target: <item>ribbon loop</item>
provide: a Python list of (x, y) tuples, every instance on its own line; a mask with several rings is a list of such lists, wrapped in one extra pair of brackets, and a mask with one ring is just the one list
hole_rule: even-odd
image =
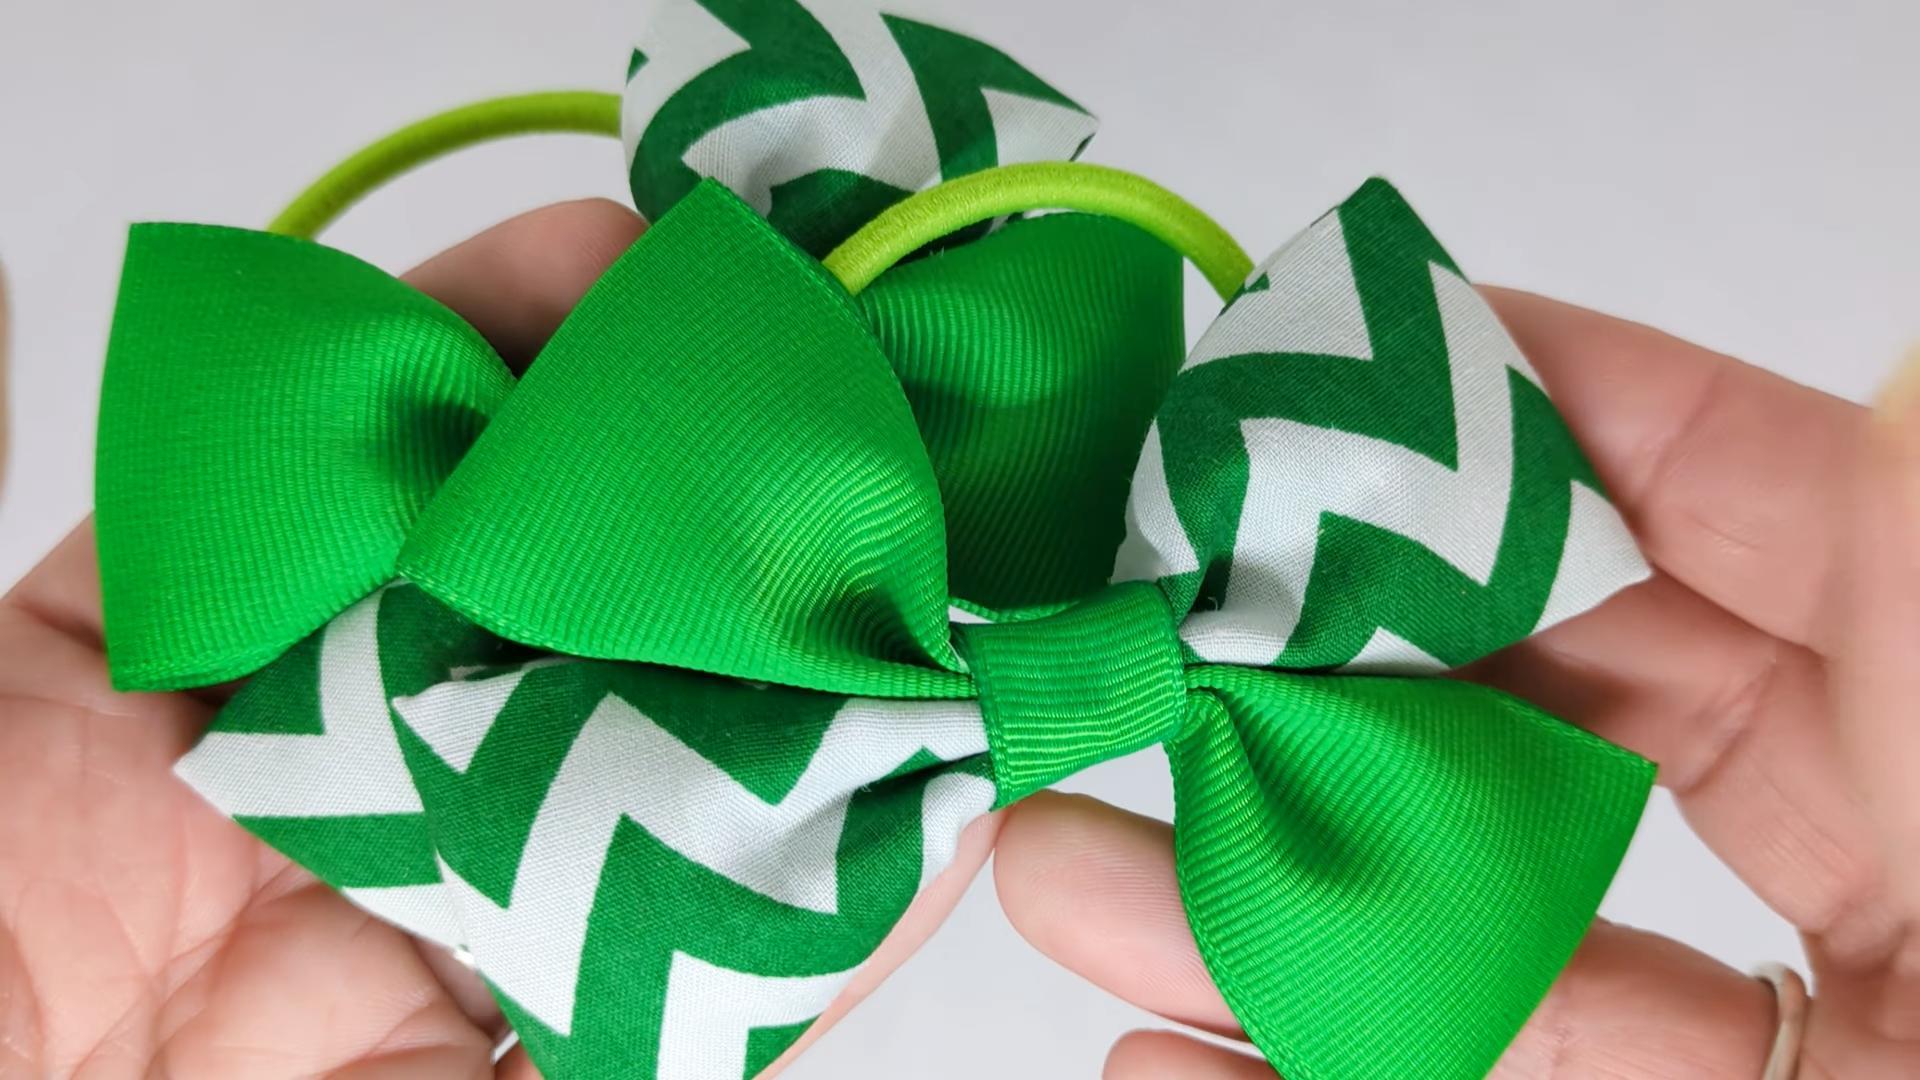
[(956, 646), (972, 669), (989, 738), (998, 805), (1006, 805), (1089, 766), (1168, 739), (1178, 732), (1185, 705), (1183, 659), (1171, 610), (1160, 588), (1146, 583), (1129, 583), (1106, 588), (1091, 598), (1046, 617), (1015, 622), (955, 625)]
[(1483, 1077), (1541, 1000), (1585, 933), (1630, 839), (1654, 777), (1653, 764), (1497, 691), (1465, 682), (1283, 673), (1228, 666), (1194, 665), (1189, 724), (1167, 747), (1174, 779), (1176, 861), (1184, 904), (1202, 957), (1250, 1039), (1287, 1080), (1386, 1080)]
[(107, 639), (115, 686), (132, 691), (207, 685), (253, 673), (393, 576), (396, 556), (415, 518), (513, 388), (513, 376), (480, 334), (441, 304), (357, 258), (304, 240), (209, 226), (146, 224), (131, 230), (103, 385), (97, 455), (97, 515)]
[(1113, 551), (1125, 533), (1124, 511), (1132, 462), (1184, 353), (1180, 256), (1141, 229), (1110, 218), (1065, 212), (1016, 222), (984, 238), (895, 267), (858, 295), (857, 302), (900, 380), (939, 484), (947, 542), (949, 592), (995, 611), (1053, 608), (1086, 597), (1106, 585)]
[(1128, 510), (1130, 533), (1116, 558), (1115, 578), (1159, 581), (1178, 607), (1193, 611), (1182, 626), (1182, 641), (1205, 661), (1301, 670), (1337, 668), (1391, 674), (1437, 673), (1491, 653), (1576, 613), (1650, 572), (1525, 356), (1400, 193), (1376, 178), (1262, 264), (1246, 287), (1206, 332), (1170, 387), (1138, 465)]
[(641, 5), (662, 9), (645, 21), (630, 60), (622, 126), (635, 205), (651, 220), (660, 218), (705, 177), (725, 184), (804, 250), (822, 256), (873, 216), (916, 190), (1002, 163), (1074, 159), (1098, 127), (1092, 115), (999, 49), (967, 36), (855, 3), (790, 0), (700, 0), (696, 3)]
[(400, 557), (401, 574), (475, 621), (511, 639), (577, 656), (644, 661), (813, 689), (900, 696), (944, 686), (965, 693), (946, 639), (945, 548), (938, 484), (897, 377), (843, 290), (742, 203), (718, 185), (703, 184), (650, 229), (596, 284), (538, 357), (513, 395), (423, 514)]

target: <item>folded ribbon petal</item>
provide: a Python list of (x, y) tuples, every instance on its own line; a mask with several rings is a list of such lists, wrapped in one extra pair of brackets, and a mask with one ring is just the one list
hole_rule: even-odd
[(97, 462), (97, 516), (108, 646), (116, 685), (131, 689), (166, 689), (225, 681), (261, 667), (388, 578), (412, 521), (510, 392), (513, 376), (482, 337), (445, 307), (359, 259), (306, 241), (229, 228), (142, 224), (131, 232), (103, 384)]
[(1174, 777), (1176, 860), (1184, 902), (1202, 957), (1250, 1037), (1283, 1076), (1306, 1078), (1470, 1077), (1486, 1074), (1570, 958), (1625, 852), (1654, 776), (1650, 763), (1494, 690), (1443, 680), (1302, 676), (1183, 661), (1172, 610), (1154, 585), (1126, 582), (1046, 619), (954, 628), (977, 683), (999, 805), (1004, 805), (1097, 762), (1165, 740)]
[(1204, 335), (1173, 384), (1142, 456), (1129, 503), (1129, 536), (1117, 559), (1115, 577), (1160, 580), (1181, 610), (1196, 609), (1181, 633), (1195, 653), (1210, 660), (1286, 667), (1431, 672), (1466, 663), (1570, 616), (1648, 574), (1644, 561), (1529, 365), (1492, 313), (1396, 191), (1375, 179), (1267, 261)]
[(1304, 676), (1208, 665), (1189, 670), (1193, 692), (1182, 734), (1167, 744), (1175, 788), (1175, 840), (1182, 897), (1203, 958), (1247, 1035), (1287, 1078), (1480, 1077), (1488, 1073), (1572, 955), (1624, 854), (1654, 779), (1652, 764), (1499, 692), (1462, 682), (1349, 676)]
[(573, 655), (653, 662), (794, 685), (859, 693), (964, 693), (964, 682), (937, 673), (954, 665), (946, 637), (945, 541), (938, 486), (901, 385), (844, 291), (726, 190), (706, 183), (678, 204), (606, 273), (546, 347), (501, 411), (424, 512), (399, 560), (401, 574), (497, 633)]
[(662, 0), (653, 7), (631, 61), (622, 124), (636, 206), (650, 219), (660, 217), (704, 177), (723, 183), (812, 255), (822, 256), (887, 206), (924, 187), (998, 164), (1075, 158), (1095, 133), (1096, 121), (1086, 111), (993, 46), (951, 31), (844, 0)]
[(951, 861), (960, 829), (992, 803), (984, 729), (972, 701), (855, 699), (635, 664), (541, 657), (486, 633), (412, 584), (397, 583), (360, 602), (242, 688), (177, 771), (229, 814), (376, 915), (471, 956), (545, 1077), (742, 1077), (757, 1074), (827, 1006), (927, 882)]

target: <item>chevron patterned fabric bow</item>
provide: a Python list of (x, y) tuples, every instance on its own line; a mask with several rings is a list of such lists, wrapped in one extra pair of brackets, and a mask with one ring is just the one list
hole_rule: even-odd
[(636, 199), (655, 224), (596, 284), (520, 379), (448, 310), (350, 255), (291, 238), (203, 226), (141, 225), (132, 234), (103, 393), (97, 510), (110, 658), (120, 686), (170, 689), (252, 675), (177, 771), (215, 805), (377, 916), (470, 955), (546, 1077), (751, 1077), (800, 1036), (952, 855), (964, 824), (1095, 762), (1164, 742), (1173, 772), (1181, 890), (1203, 958), (1254, 1043), (1291, 1080), (1478, 1076), (1490, 1068), (1573, 951), (1623, 854), (1651, 784), (1652, 765), (1494, 690), (1429, 678), (1594, 605), (1647, 570), (1526, 360), (1396, 191), (1374, 180), (1260, 266), (1183, 361), (1179, 258), (1142, 230), (1109, 218), (1063, 213), (971, 232), (849, 294), (813, 257), (913, 190), (1000, 163), (1076, 153), (1092, 129), (1086, 113), (993, 48), (923, 24), (823, 4), (666, 2), (631, 66), (625, 117)]

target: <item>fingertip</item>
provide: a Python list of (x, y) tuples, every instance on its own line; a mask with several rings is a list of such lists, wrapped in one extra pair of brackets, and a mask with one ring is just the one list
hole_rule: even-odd
[(1170, 1031), (1136, 1030), (1121, 1037), (1110, 1051), (1103, 1069), (1103, 1080), (1253, 1080), (1273, 1077), (1273, 1070), (1259, 1059)]
[(645, 222), (632, 210), (606, 198), (590, 198), (548, 205), (511, 218), (434, 257), (404, 276), (405, 280), (452, 309), (485, 336), (514, 370), (523, 370), (589, 288), (645, 231)]
[(1123, 888), (1128, 895), (1158, 900), (1173, 881), (1171, 828), (1166, 823), (1136, 815), (1087, 796), (1043, 790), (1009, 807), (999, 834), (994, 869), (995, 886), (1010, 921), (1044, 952), (1060, 930), (1071, 930), (1070, 914), (1060, 906), (1086, 893)]
[(1169, 825), (1086, 797), (1042, 792), (1015, 805), (1002, 828), (995, 857), (995, 885), (1002, 907), (1014, 928), (1042, 953), (1118, 997), (1183, 1023), (1223, 1032), (1237, 1031), (1237, 1023), (1214, 986), (1195, 945), (1179, 892)]
[(1651, 327), (1525, 293), (1488, 288), (1482, 292), (1547, 390), (1651, 563), (1701, 595), (1769, 634), (1831, 654), (1833, 643), (1820, 623), (1825, 589), (1840, 546), (1838, 479), (1856, 472), (1855, 433), (1863, 418), (1859, 407)]
[(644, 233), (648, 225), (635, 210), (602, 196), (550, 204), (521, 216), (528, 241), (547, 245), (549, 267), (579, 295)]
[(992, 851), (1006, 815), (1002, 811), (978, 817), (961, 831), (952, 861), (916, 896), (904, 914), (835, 999), (794, 1042), (756, 1076), (755, 1080), (772, 1080), (865, 999), (922, 946), (952, 913)]
[(1920, 349), (1915, 349), (1883, 389), (1863, 436), (1860, 471), (1848, 501), (1843, 552), (1827, 617), (1838, 643), (1829, 663), (1830, 689), (1841, 750), (1859, 784), (1877, 830), (1891, 889), (1909, 905), (1920, 905), (1920, 868), (1908, 855), (1920, 841), (1920, 792), (1911, 780), (1920, 760), (1920, 738), (1914, 733), (1912, 703), (1920, 693), (1920, 668), (1911, 662), (1920, 639), (1920, 484)]
[(1774, 1021), (1772, 993), (1763, 982), (1740, 974), (1701, 952), (1659, 935), (1599, 920), (1493, 1071), (1490, 1080), (1519, 1080), (1550, 1075), (1693, 1080), (1760, 1075)]

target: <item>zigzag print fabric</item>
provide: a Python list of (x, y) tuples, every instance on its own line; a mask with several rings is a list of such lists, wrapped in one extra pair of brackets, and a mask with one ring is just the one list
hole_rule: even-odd
[[(799, 1039), (953, 854), (966, 823), (1092, 761), (1166, 740), (1181, 789), (1181, 847), (1250, 850), (1257, 873), (1184, 871), (1189, 907), (1236, 926), (1234, 967), (1207, 960), (1260, 1048), (1294, 1080), (1391, 1076), (1483, 1073), (1577, 942), (1644, 800), (1650, 768), (1519, 703), (1454, 683), (1409, 711), (1413, 682), (1327, 675), (1440, 673), (1585, 610), (1649, 572), (1541, 384), (1494, 315), (1394, 189), (1374, 180), (1262, 264), (1183, 361), (1177, 259), (1147, 234), (1117, 221), (1059, 214), (968, 235), (849, 296), (813, 259), (909, 193), (998, 164), (1074, 157), (1094, 131), (1091, 116), (998, 50), (959, 34), (848, 4), (790, 0), (657, 0), (628, 72), (624, 127), (635, 199), (654, 226), (606, 275), (517, 384), (468, 327), (434, 329), (452, 343), (379, 367), (380, 391), (339, 412), (434, 420), (430, 433), (381, 431), (407, 468), (367, 469), (365, 444), (340, 446), (341, 475), (381, 474), (375, 519), (399, 506), (410, 516), (355, 602), (252, 677), (177, 771), (209, 801), (369, 912), (471, 959), (546, 1077), (744, 1080)], [(1463, 946), (1442, 959), (1380, 945), (1413, 1007), (1355, 976), (1357, 1010), (1294, 1018), (1259, 988), (1287, 963), (1339, 965), (1377, 940), (1274, 899), (1302, 882), (1360, 921), (1445, 893), (1408, 922)], [(278, 242), (200, 237), (219, 282), (338, 275), (350, 326), (388, 309), (373, 271)], [(178, 433), (179, 417), (143, 404), (166, 397), (125, 374), (204, 369), (144, 354), (123, 361), (102, 425), (127, 459)], [(1404, 855), (1426, 840), (1400, 831), (1438, 804), (1487, 810), (1443, 856), (1346, 870), (1286, 861), (1349, 843)], [(1432, 1013), (1431, 971), (1491, 961), (1507, 933), (1544, 941), (1459, 1024)], [(1323, 809), (1303, 775), (1341, 794), (1391, 773), (1408, 784), (1355, 802), (1389, 809), (1343, 833), (1284, 842)], [(103, 448), (102, 557), (132, 546), (140, 472), (111, 470)], [(1317, 709), (1341, 719), (1376, 758), (1280, 766), (1246, 730), (1308, 758), (1339, 742), (1292, 726)], [(488, 391), (415, 405), (416, 362), (445, 362)], [(1532, 893), (1500, 922), (1468, 909), (1516, 865)], [(170, 336), (128, 300), (129, 352)], [(1483, 718), (1515, 726), (1491, 754), (1459, 741)], [(244, 258), (309, 260), (279, 277), (230, 273)], [(1397, 1024), (1417, 1031), (1402, 1059), (1367, 1041)], [(633, 537), (682, 538), (681, 550), (630, 550)], [(1578, 784), (1591, 805), (1551, 801)]]
[[(996, 801), (995, 773), (977, 701), (853, 698), (662, 668), (541, 653), (498, 637), (405, 581), (359, 603), (249, 682), (178, 771), (214, 804), (375, 915), (471, 956), (541, 1066), (555, 1076), (749, 1077), (800, 1035), (952, 854), (959, 830)], [(1190, 613), (1178, 630), (1191, 659), (1253, 666), (1418, 671), (1464, 662), (1581, 610), (1646, 573), (1629, 539), (1511, 341), (1393, 190), (1375, 181), (1268, 261), (1205, 336), (1172, 384), (1137, 466), (1115, 579), (1154, 581)]]
[(1116, 560), (1115, 580), (1159, 580), (1180, 610), (1199, 603), (1180, 631), (1192, 654), (1207, 661), (1300, 669), (1338, 668), (1383, 674), (1428, 674), (1461, 665), (1580, 612), (1650, 571), (1528, 363), (1493, 314), (1396, 190), (1376, 179), (1261, 264), (1183, 364), (1149, 434), (1129, 497), (1127, 538)]
[(723, 183), (811, 254), (823, 255), (879, 212), (912, 192), (995, 165), (1076, 158), (1098, 127), (1094, 117), (1001, 51), (970, 37), (844, 0), (649, 0), (646, 29), (632, 56), (622, 118), (632, 189), (642, 214), (654, 220), (704, 177)]
[(824, 1009), (922, 888), (951, 861), (959, 831), (994, 801), (980, 711), (973, 701), (883, 702), (745, 683), (650, 666), (539, 656), (487, 633), (414, 587), (400, 582), (357, 604), (243, 687), (176, 772), (238, 821), (376, 916), (462, 953), (484, 974), (521, 1038), (550, 1076), (750, 1077), (772, 1060)]

